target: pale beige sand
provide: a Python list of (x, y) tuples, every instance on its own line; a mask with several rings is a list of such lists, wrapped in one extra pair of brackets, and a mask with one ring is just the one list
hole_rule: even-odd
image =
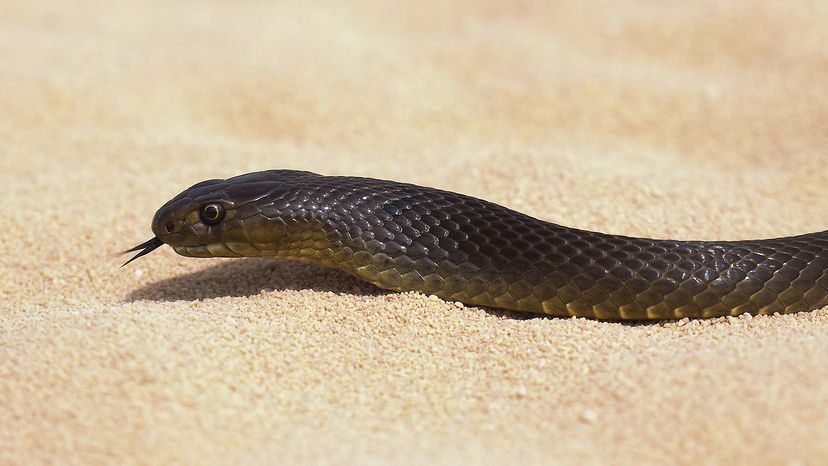
[(271, 167), (390, 178), (473, 194), (562, 224), (616, 233), (678, 238), (727, 239), (779, 236), (828, 229), (828, 10), (823, 2), (728, 1), (564, 2), (547, 8), (524, 2), (339, 2), (269, 6), (253, 2), (69, 2), (55, 7), (22, 0), (0, 4), (0, 183), (3, 203), (0, 245), (0, 464), (239, 464), (322, 462), (336, 464), (504, 463), (512, 459), (543, 463), (721, 462), (811, 464), (828, 462), (828, 310), (792, 315), (639, 325), (521, 316), (462, 306), (415, 294), (386, 294), (333, 271), (272, 261), (185, 259), (165, 248), (121, 270), (112, 254), (149, 238), (149, 219), (159, 205), (193, 182)]

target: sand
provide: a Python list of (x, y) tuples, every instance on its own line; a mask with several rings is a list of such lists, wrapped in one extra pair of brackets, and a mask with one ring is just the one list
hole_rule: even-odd
[(120, 270), (117, 252), (150, 238), (149, 219), (161, 204), (196, 181), (275, 167), (388, 178), (472, 194), (557, 223), (612, 233), (686, 239), (739, 239), (788, 235), (828, 229), (828, 9), (823, 2), (726, 1), (568, 2), (547, 6), (525, 2), (347, 2), (270, 4), (254, 2), (19, 2), (0, 4), (0, 182), (3, 205), (0, 239), (0, 464), (321, 464), (694, 463), (814, 464), (828, 462), (828, 309), (793, 315), (632, 324), (525, 316), (466, 306), (416, 294), (385, 293), (334, 271), (270, 260), (201, 260), (182, 258), (166, 247)]

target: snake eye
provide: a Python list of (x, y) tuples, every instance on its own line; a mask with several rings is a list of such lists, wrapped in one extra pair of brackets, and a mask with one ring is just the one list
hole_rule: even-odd
[(208, 204), (202, 208), (201, 213), (201, 217), (203, 222), (207, 224), (212, 225), (216, 224), (221, 221), (224, 215), (224, 209), (222, 205), (218, 204)]

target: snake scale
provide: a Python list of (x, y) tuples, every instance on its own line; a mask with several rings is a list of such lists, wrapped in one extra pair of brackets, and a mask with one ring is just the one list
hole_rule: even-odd
[(828, 305), (828, 231), (776, 239), (740, 241), (680, 241), (627, 237), (581, 230), (546, 222), (486, 201), (456, 193), (392, 181), (357, 177), (325, 176), (303, 171), (273, 170), (197, 183), (162, 206), (152, 219), (153, 238), (129, 251), (140, 251), (131, 261), (167, 243), (179, 254), (192, 257), (270, 257), (303, 261), (338, 269), (384, 289), (420, 292), (463, 303), (523, 312), (602, 319), (670, 319), (808, 311)]

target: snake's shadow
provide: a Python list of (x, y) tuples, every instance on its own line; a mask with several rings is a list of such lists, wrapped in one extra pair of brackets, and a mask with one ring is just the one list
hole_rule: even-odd
[[(189, 301), (225, 297), (244, 297), (257, 295), (264, 291), (285, 290), (309, 290), (367, 296), (379, 296), (394, 292), (385, 290), (336, 270), (326, 269), (316, 265), (269, 259), (246, 258), (248, 259), (230, 259), (216, 265), (194, 272), (147, 284), (127, 294), (126, 301), (131, 302), (143, 300), (164, 301)], [(514, 312), (492, 308), (478, 307), (485, 312), (495, 316), (513, 320), (558, 319), (562, 317)], [(626, 326), (655, 325), (652, 321), (633, 321), (615, 322)]]
[(194, 272), (150, 283), (129, 293), (126, 298), (127, 301), (151, 300), (160, 301), (194, 300), (224, 297), (243, 297), (257, 295), (264, 291), (283, 290), (308, 290), (361, 295), (382, 295), (388, 292), (340, 272), (313, 265), (268, 259), (234, 259)]
[[(189, 301), (225, 297), (245, 297), (257, 295), (262, 292), (278, 290), (309, 290), (367, 296), (379, 296), (394, 292), (385, 290), (336, 270), (326, 269), (316, 265), (269, 259), (246, 258), (248, 259), (229, 259), (216, 265), (194, 272), (150, 283), (129, 293), (126, 297), (127, 302), (146, 300), (157, 301)], [(519, 320), (555, 317), (530, 314), (517, 313), (493, 308), (479, 307), (486, 312), (496, 316)]]

